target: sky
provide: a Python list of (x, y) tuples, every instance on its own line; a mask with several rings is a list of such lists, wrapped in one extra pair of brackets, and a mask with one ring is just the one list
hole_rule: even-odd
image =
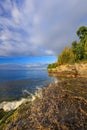
[(64, 47), (70, 45), (73, 40), (77, 39), (76, 33), (75, 33), (77, 29), (81, 26), (87, 26), (87, 0), (71, 0), (73, 1), (67, 0), (0, 0), (0, 67), (2, 70), (3, 66), (8, 66), (8, 67), (13, 64), (23, 65), (26, 66), (30, 64), (30, 65), (41, 64), (39, 65), (55, 62), (57, 59), (58, 54), (60, 54)]

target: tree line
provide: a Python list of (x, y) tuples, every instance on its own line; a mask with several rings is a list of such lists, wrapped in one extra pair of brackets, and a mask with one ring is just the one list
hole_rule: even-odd
[(79, 28), (76, 33), (79, 38), (79, 42), (75, 41), (72, 42), (71, 47), (69, 47), (69, 46), (64, 48), (64, 50), (60, 53), (62, 54), (58, 55), (58, 61), (56, 63), (50, 64), (49, 63), (48, 68), (55, 68), (60, 65), (69, 64), (77, 63), (80, 62), (87, 61), (87, 27), (86, 26), (83, 26), (79, 27)]

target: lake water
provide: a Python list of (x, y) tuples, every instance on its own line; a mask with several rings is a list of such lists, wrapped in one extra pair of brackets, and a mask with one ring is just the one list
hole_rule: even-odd
[(49, 77), (47, 71), (48, 70), (0, 70), (0, 102), (5, 101), (13, 100), (17, 100), (23, 97), (26, 97), (28, 95), (28, 91), (30, 93), (34, 93), (36, 91), (37, 87), (42, 87), (46, 86), (47, 83), (53, 82), (56, 80), (52, 77)]

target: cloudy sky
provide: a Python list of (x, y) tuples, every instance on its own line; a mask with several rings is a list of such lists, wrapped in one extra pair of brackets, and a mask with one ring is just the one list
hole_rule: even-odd
[(87, 0), (36, 0), (0, 0), (0, 64), (7, 64), (18, 63), (19, 65), (19, 62), (24, 64), (33, 63), (41, 63), (46, 62), (44, 63), (54, 62), (57, 58), (57, 56), (65, 46), (70, 45), (73, 40), (77, 38), (75, 33), (79, 26), (83, 26), (81, 25), (87, 26)]

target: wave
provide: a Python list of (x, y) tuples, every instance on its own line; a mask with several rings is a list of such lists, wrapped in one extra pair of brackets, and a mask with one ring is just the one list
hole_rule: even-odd
[(38, 87), (37, 86), (35, 93), (33, 94), (29, 92), (29, 91), (25, 89), (26, 90), (21, 90), (24, 92), (22, 93), (27, 93), (29, 96), (26, 98), (21, 98), (20, 100), (16, 101), (5, 101), (1, 103), (0, 104), (0, 109), (3, 109), (5, 111), (9, 111), (14, 110), (20, 106), (21, 104), (31, 101), (33, 101), (37, 98), (35, 97), (41, 98), (42, 96), (42, 88)]

